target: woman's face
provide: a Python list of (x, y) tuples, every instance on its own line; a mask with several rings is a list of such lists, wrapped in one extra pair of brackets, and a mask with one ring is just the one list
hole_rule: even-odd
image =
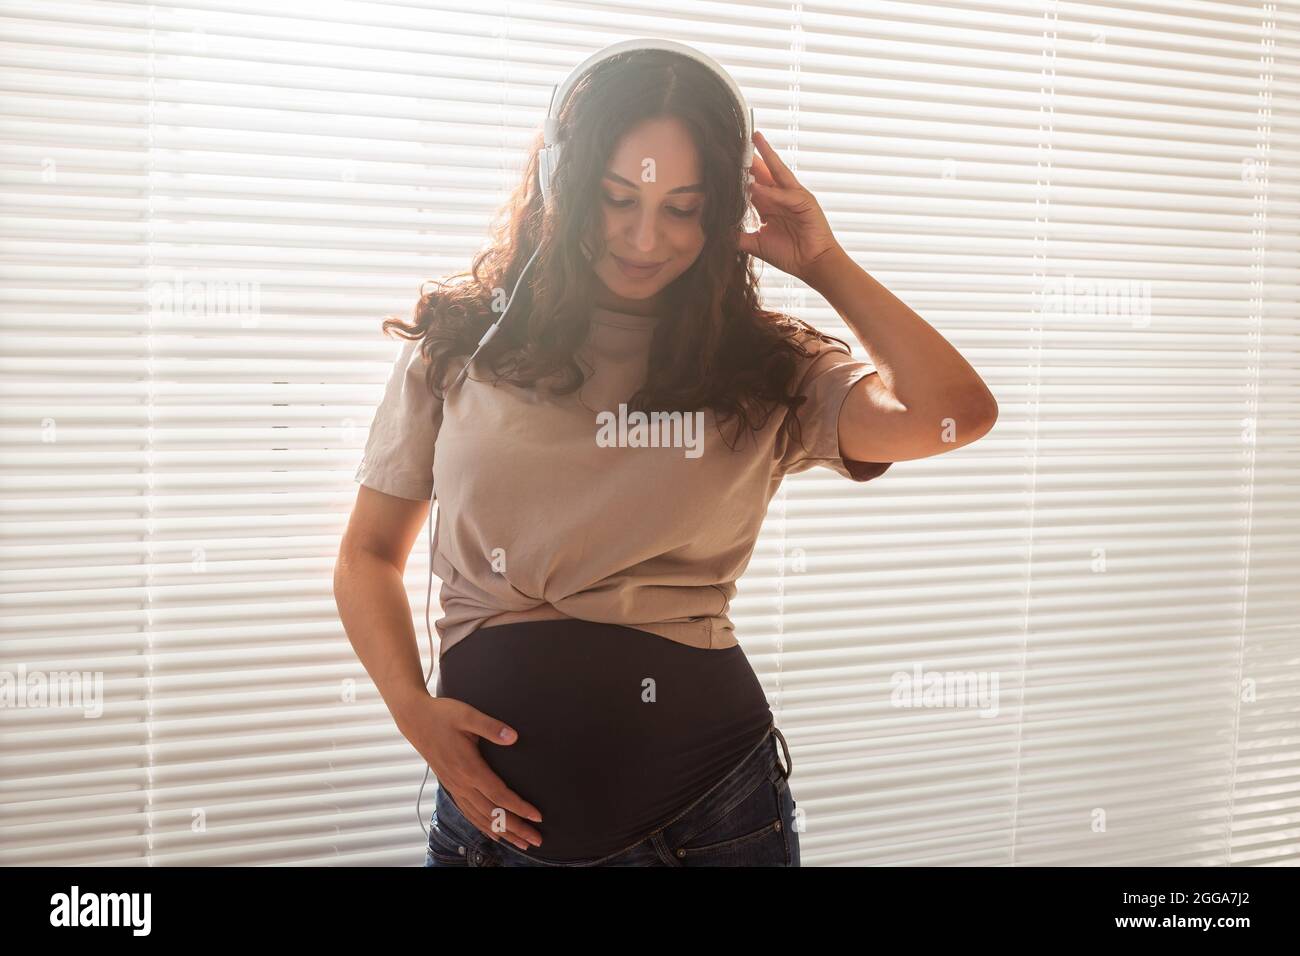
[(598, 279), (596, 305), (630, 313), (651, 314), (659, 310), (660, 292), (693, 265), (703, 248), (702, 207), (705, 200), (698, 152), (685, 126), (673, 116), (648, 120), (629, 130), (616, 145), (600, 185), (599, 202), (603, 211), (605, 252), (591, 264)]

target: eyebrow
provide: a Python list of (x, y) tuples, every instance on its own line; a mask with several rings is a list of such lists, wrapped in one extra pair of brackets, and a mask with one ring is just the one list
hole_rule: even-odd
[[(669, 194), (683, 193), (688, 192), (703, 192), (705, 188), (704, 183), (697, 183), (695, 184), (678, 187), (669, 191)], [(634, 189), (639, 188), (636, 184), (610, 171), (605, 172), (605, 178), (609, 178)]]

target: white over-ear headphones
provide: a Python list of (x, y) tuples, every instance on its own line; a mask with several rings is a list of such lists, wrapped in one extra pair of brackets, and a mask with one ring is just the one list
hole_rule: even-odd
[(545, 202), (549, 204), (556, 193), (553, 178), (562, 154), (563, 144), (558, 137), (558, 116), (572, 88), (585, 73), (602, 61), (625, 52), (637, 50), (665, 50), (686, 56), (711, 69), (728, 88), (736, 100), (744, 125), (744, 151), (741, 173), (741, 185), (747, 203), (749, 199), (749, 178), (754, 150), (752, 138), (754, 126), (753, 112), (737, 83), (717, 62), (705, 54), (687, 45), (667, 39), (643, 38), (618, 42), (596, 52), (581, 63), (559, 84), (554, 87), (543, 128), (544, 145), (539, 154), (539, 185)]
[[(543, 128), (544, 146), (539, 150), (538, 181), (545, 205), (549, 206), (557, 194), (554, 177), (561, 158), (563, 145), (558, 136), (558, 116), (571, 90), (581, 77), (600, 62), (626, 52), (638, 50), (662, 50), (677, 53), (695, 60), (712, 70), (731, 92), (738, 106), (744, 128), (744, 148), (740, 173), (742, 193), (747, 207), (751, 199), (750, 174), (754, 152), (753, 138), (754, 122), (753, 111), (736, 82), (716, 61), (698, 50), (679, 42), (657, 38), (639, 38), (614, 43), (594, 53), (582, 62), (561, 82), (553, 87)], [(448, 389), (456, 387), (465, 378), (474, 359), (486, 343), (497, 333), (505, 319), (520, 283), (538, 254), (539, 246), (521, 271), (501, 316), (487, 329), (466, 364)]]

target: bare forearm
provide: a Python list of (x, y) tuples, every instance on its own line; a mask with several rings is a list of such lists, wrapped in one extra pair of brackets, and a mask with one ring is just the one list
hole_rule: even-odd
[(990, 403), (994, 398), (977, 372), (939, 332), (861, 267), (841, 248), (814, 263), (804, 280), (830, 303), (855, 333), (889, 390), (901, 404), (915, 411), (930, 408), (947, 413), (955, 399), (964, 405), (985, 395)]
[(398, 724), (411, 701), (428, 697), (402, 573), (393, 564), (367, 552), (344, 551), (339, 555), (334, 574), (334, 594), (340, 617), (352, 646)]

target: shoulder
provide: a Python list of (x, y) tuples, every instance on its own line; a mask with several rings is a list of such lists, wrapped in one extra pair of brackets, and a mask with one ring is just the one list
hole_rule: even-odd
[(838, 366), (856, 362), (848, 345), (834, 337), (805, 325), (797, 328), (789, 338), (796, 369), (794, 384), (796, 392), (802, 392), (821, 375)]
[(469, 354), (455, 355), (445, 360), (440, 382), (435, 379), (435, 367), (439, 360), (430, 356), (426, 341), (426, 334), (420, 334), (411, 339), (401, 336), (389, 336), (398, 341), (397, 352), (390, 376), (390, 387), (395, 388), (412, 400), (441, 403), (446, 396), (446, 390), (455, 380), (470, 358)]

